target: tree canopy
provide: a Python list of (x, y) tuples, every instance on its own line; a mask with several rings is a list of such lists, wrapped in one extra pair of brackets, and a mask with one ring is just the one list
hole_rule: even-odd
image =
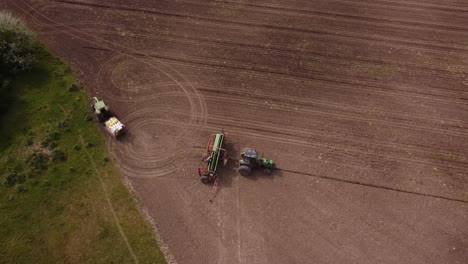
[(9, 13), (4, 12), (0, 12), (0, 77), (5, 78), (16, 74), (22, 71), (30, 69), (36, 61), (37, 43), (34, 34), (28, 30), (26, 26), (18, 19), (14, 17)]

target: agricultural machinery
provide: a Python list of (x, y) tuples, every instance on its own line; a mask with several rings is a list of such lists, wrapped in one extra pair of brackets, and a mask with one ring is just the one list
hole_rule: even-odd
[(109, 107), (103, 102), (105, 101), (100, 100), (96, 97), (93, 98), (93, 103), (92, 107), (94, 115), (95, 115), (97, 120), (101, 123), (103, 123), (106, 128), (106, 130), (116, 138), (117, 138), (125, 132), (125, 127), (122, 122), (117, 119), (112, 113)]
[(100, 100), (96, 97), (93, 97), (93, 103), (92, 107), (94, 114), (99, 122), (101, 122), (101, 123), (107, 120), (113, 116), (111, 111), (109, 107), (103, 102), (105, 101)]
[(261, 154), (254, 149), (250, 148), (244, 148), (241, 152), (241, 159), (239, 162), (239, 166), (238, 170), (241, 175), (246, 176), (250, 175), (253, 169), (257, 169), (259, 168), (263, 169), (264, 174), (269, 175), (271, 174), (275, 167), (273, 160), (265, 158), (263, 158)]
[(223, 146), (225, 142), (225, 133), (218, 133), (211, 135), (205, 152), (202, 159), (202, 163), (198, 170), (199, 175), (200, 179), (203, 183), (209, 183), (215, 180), (216, 185), (219, 176), (217, 171), (218, 167), (221, 163), (225, 165), (227, 162), (227, 153)]

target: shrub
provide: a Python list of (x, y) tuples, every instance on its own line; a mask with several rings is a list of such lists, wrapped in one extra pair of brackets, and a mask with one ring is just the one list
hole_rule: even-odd
[(17, 185), (15, 189), (17, 190), (15, 191), (19, 193), (26, 192), (27, 192), (27, 188), (23, 185)]
[(79, 90), (79, 86), (75, 84), (73, 84), (67, 89), (70, 91), (75, 92), (73, 91), (78, 91)]
[(49, 145), (49, 149), (51, 149), (51, 150), (56, 148), (57, 146), (58, 148), (58, 143), (55, 141), (51, 142)]
[(38, 50), (38, 45), (34, 36), (19, 19), (13, 17), (10, 13), (0, 12), (0, 72), (8, 77), (9, 76), (31, 68), (36, 61), (36, 54)]
[(61, 150), (57, 149), (56, 149), (52, 151), (52, 160), (55, 161), (65, 161), (67, 158), (66, 153)]
[(46, 137), (41, 143), (41, 146), (44, 148), (48, 147), (52, 141), (50, 137)]
[(18, 174), (15, 172), (10, 172), (6, 177), (6, 178), (3, 183), (5, 186), (10, 187), (18, 183), (23, 183), (25, 180), (25, 176), (23, 175)]
[(30, 137), (26, 138), (25, 144), (26, 146), (30, 146), (34, 144), (34, 138)]
[(47, 136), (50, 137), (51, 140), (54, 141), (58, 140), (60, 137), (60, 132), (56, 131), (53, 131)]
[(34, 152), (29, 156), (27, 160), (30, 166), (32, 167), (33, 171), (39, 172), (43, 170), (47, 169), (47, 163), (49, 159), (49, 158), (45, 153), (39, 152)]
[(41, 146), (45, 148), (48, 147), (51, 149), (57, 147), (57, 143), (54, 141), (57, 141), (60, 137), (60, 132), (56, 131), (51, 131), (41, 143)]

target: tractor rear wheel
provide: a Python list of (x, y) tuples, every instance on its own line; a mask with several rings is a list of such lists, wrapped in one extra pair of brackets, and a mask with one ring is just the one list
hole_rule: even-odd
[(239, 166), (238, 170), (241, 175), (246, 176), (250, 175), (252, 169), (248, 166), (244, 165), (240, 165), (242, 166)]
[(208, 176), (204, 175), (203, 174), (200, 178), (201, 182), (206, 183), (204, 184), (210, 183), (210, 178)]

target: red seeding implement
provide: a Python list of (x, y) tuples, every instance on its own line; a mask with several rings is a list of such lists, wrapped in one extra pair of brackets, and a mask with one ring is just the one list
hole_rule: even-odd
[(198, 168), (198, 172), (200, 179), (203, 183), (209, 183), (214, 181), (216, 187), (219, 179), (219, 175), (217, 171), (220, 163), (226, 164), (227, 160), (227, 153), (223, 146), (225, 142), (225, 134), (223, 133), (211, 134), (204, 156), (203, 154), (202, 165)]

